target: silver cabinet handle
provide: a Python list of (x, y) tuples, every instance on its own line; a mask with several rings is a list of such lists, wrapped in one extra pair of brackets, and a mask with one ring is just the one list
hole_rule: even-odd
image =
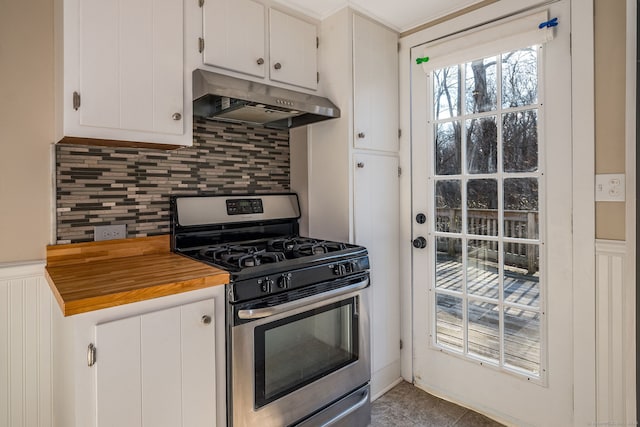
[(181, 120), (182, 116), (181, 113), (180, 113), (177, 112), (173, 114), (172, 117), (173, 120), (177, 121)]
[(369, 277), (361, 281), (344, 287), (321, 293), (321, 294), (297, 300), (271, 307), (255, 309), (238, 310), (238, 317), (241, 319), (258, 319), (268, 317), (292, 310), (324, 300), (329, 298), (346, 294), (358, 290), (366, 288), (369, 284)]
[(256, 62), (257, 62), (258, 65), (263, 65), (264, 63), (264, 59), (262, 58), (258, 58)]
[(278, 62), (274, 64), (274, 68), (277, 70), (281, 69), (282, 67), (281, 63)]
[(87, 353), (87, 365), (90, 367), (94, 366), (94, 365), (96, 361), (96, 348), (93, 343), (88, 344)]
[(212, 321), (211, 316), (207, 315), (203, 315), (201, 319), (201, 323), (204, 323), (202, 324), (207, 325), (211, 324)]

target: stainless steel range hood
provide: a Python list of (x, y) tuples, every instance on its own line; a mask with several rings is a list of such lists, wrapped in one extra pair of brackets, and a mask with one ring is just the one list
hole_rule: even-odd
[(340, 117), (340, 111), (332, 102), (325, 98), (228, 76), (203, 70), (197, 69), (193, 73), (193, 104), (195, 116), (225, 121), (253, 124), (271, 128), (284, 129), (301, 126), (328, 119)]

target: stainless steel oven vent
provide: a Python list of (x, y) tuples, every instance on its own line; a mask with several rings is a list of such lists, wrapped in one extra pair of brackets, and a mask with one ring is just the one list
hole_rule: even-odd
[(340, 110), (327, 98), (267, 85), (260, 83), (236, 78), (204, 70), (196, 69), (193, 73), (193, 82), (194, 116), (233, 122), (245, 123), (279, 129), (287, 129), (305, 125), (333, 118), (340, 117)]

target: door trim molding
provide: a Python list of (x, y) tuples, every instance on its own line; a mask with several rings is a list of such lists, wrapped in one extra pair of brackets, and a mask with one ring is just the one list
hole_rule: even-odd
[[(596, 421), (596, 336), (595, 331), (596, 317), (595, 266), (593, 261), (595, 257), (595, 207), (593, 182), (595, 177), (595, 141), (594, 116), (595, 106), (594, 81), (594, 1), (571, 0), (572, 28), (572, 106), (573, 182), (572, 200), (574, 213), (573, 218), (573, 337), (573, 360), (574, 426), (585, 426)], [(580, 325), (587, 325), (583, 333), (577, 333)]]
[(626, 78), (625, 133), (625, 180), (626, 192), (625, 233), (627, 261), (625, 267), (626, 298), (625, 302), (628, 313), (626, 319), (629, 330), (626, 336), (628, 340), (625, 344), (624, 353), (632, 356), (626, 367), (626, 375), (625, 394), (627, 403), (625, 416), (628, 423), (635, 424), (638, 417), (637, 412), (637, 354), (636, 337), (637, 333), (636, 316), (637, 312), (636, 299), (636, 254), (637, 242), (636, 235), (637, 229), (636, 190), (636, 170), (637, 166), (636, 151), (636, 109), (637, 47), (637, 0), (626, 0)]

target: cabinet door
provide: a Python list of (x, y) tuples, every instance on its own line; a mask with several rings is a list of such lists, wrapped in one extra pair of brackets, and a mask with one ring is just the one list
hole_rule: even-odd
[(276, 81), (316, 90), (317, 86), (317, 26), (274, 9), (270, 9), (270, 79)]
[(398, 101), (398, 37), (396, 33), (359, 15), (354, 15), (353, 53), (354, 61), (353, 67), (354, 73), (354, 146), (357, 148), (398, 152), (398, 116), (399, 112)]
[[(97, 426), (137, 427), (147, 425), (157, 427), (196, 426), (210, 426), (216, 415), (215, 398), (214, 299), (203, 301), (102, 324), (96, 325), (96, 344)], [(209, 316), (210, 323), (202, 322), (203, 316)]]
[(264, 78), (267, 65), (265, 57), (265, 10), (263, 5), (251, 0), (207, 0), (203, 7), (203, 35), (205, 42), (203, 54), (203, 63)]
[(398, 157), (374, 154), (355, 153), (354, 158), (356, 169), (354, 176), (354, 227), (356, 244), (365, 246), (368, 250), (371, 264), (371, 328), (372, 374), (399, 360), (400, 354), (399, 344), (400, 333), (399, 274), (399, 194)]
[[(76, 40), (67, 40), (68, 44), (78, 46), (78, 65), (70, 61), (64, 66), (79, 68), (75, 90), (80, 94), (81, 105), (77, 110), (79, 126), (100, 129), (123, 130), (180, 135), (185, 132), (182, 118), (184, 101), (183, 78), (183, 6), (181, 0), (135, 0), (123, 2), (85, 0), (77, 4), (79, 29)], [(68, 136), (110, 137), (114, 139), (124, 139), (113, 134), (97, 131), (88, 134), (65, 130)]]

